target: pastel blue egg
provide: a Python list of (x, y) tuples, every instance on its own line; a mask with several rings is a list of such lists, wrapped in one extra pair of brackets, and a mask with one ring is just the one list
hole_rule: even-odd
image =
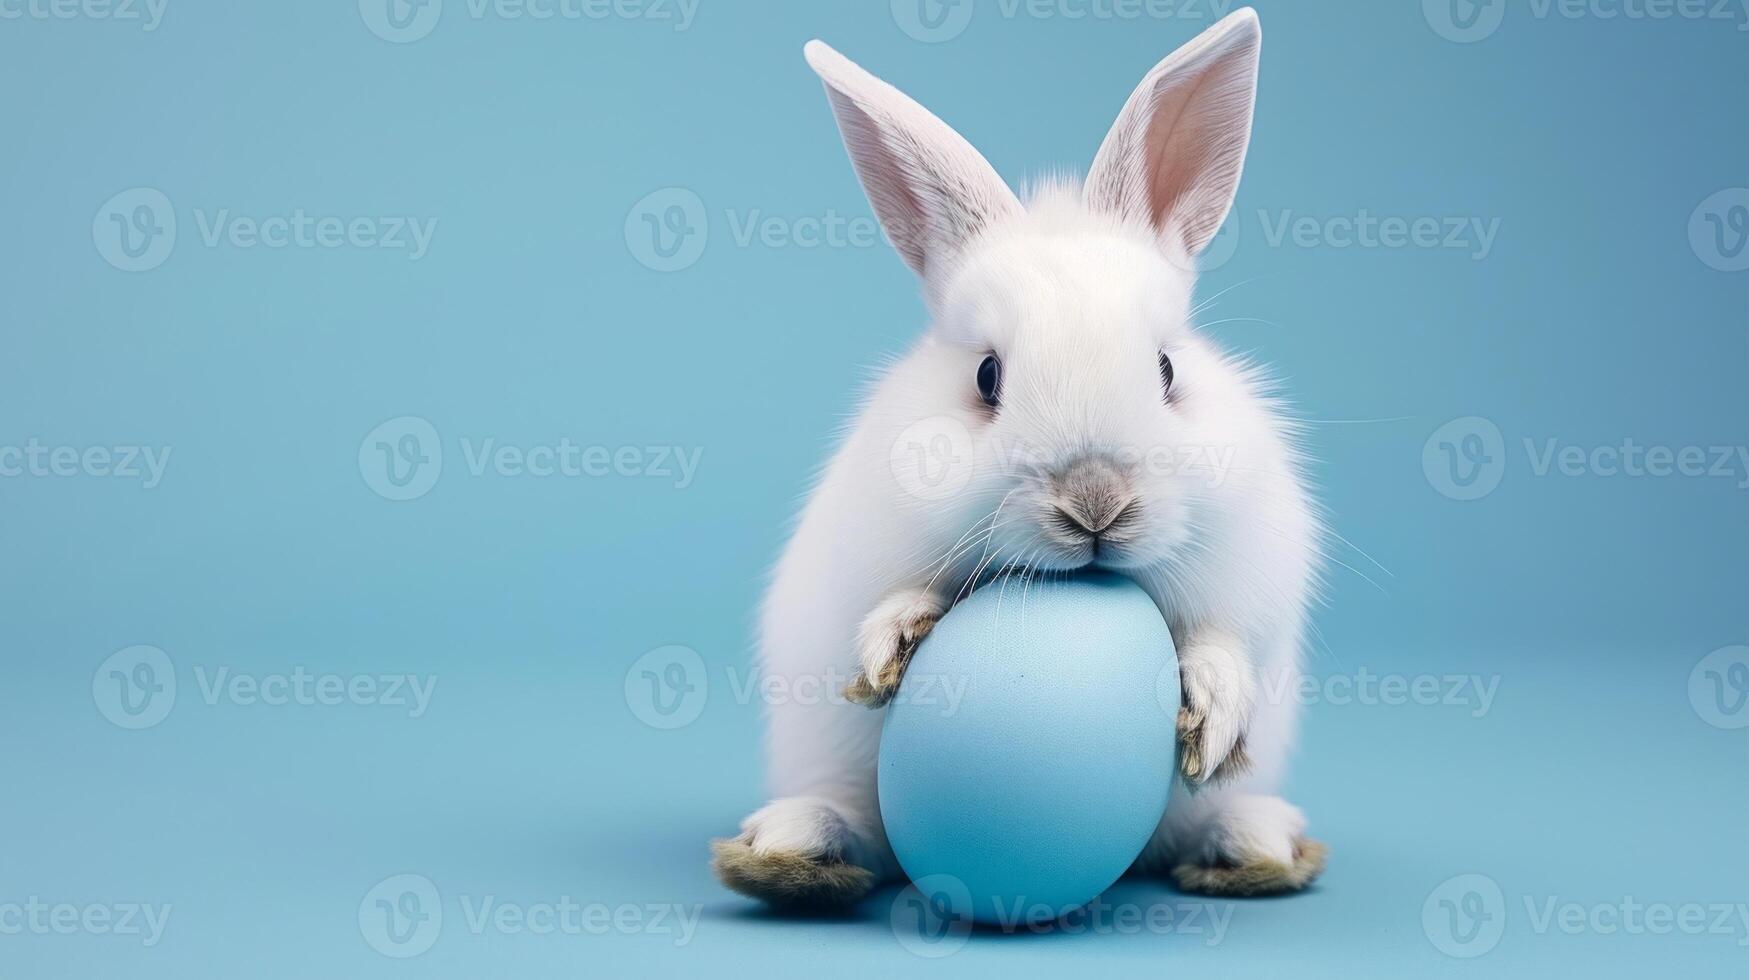
[(1087, 903), (1118, 879), (1141, 852), (1164, 812), (1176, 767), (1176, 717), (1180, 693), (1175, 649), (1167, 625), (1147, 593), (1129, 579), (1108, 572), (982, 588), (951, 609), (919, 647), (886, 714), (879, 754), (879, 803), (888, 836), (903, 870), (953, 915), (1001, 925), (1055, 917)]

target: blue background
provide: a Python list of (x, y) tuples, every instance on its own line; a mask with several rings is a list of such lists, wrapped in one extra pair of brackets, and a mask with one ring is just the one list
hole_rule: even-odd
[[(911, 93), (967, 135), (1011, 181), (1086, 164), (1123, 99), (1150, 65), (1210, 22), (1206, 3), (1173, 18), (1041, 17), (980, 0), (958, 34), (931, 44), (906, 34), (888, 3), (703, 2), (694, 20), (477, 18), (452, 0), (428, 37), (395, 44), (373, 34), (355, 3), (233, 4), (171, 0), (158, 27), (92, 16), (1, 19), (0, 446), (172, 446), (162, 485), (92, 475), (0, 477), (1, 902), (170, 903), (162, 942), (112, 935), (0, 934), (0, 972), (17, 977), (651, 975), (670, 971), (865, 976), (935, 963), (1043, 976), (1114, 960), (1185, 974), (1419, 976), (1741, 972), (1749, 936), (1538, 931), (1524, 905), (1749, 902), (1749, 730), (1710, 723), (1688, 680), (1708, 652), (1749, 642), (1749, 500), (1742, 479), (1538, 475), (1522, 444), (1742, 446), (1749, 412), (1749, 273), (1712, 269), (1687, 234), (1702, 199), (1749, 183), (1749, 36), (1738, 21), (1543, 16), (1515, 0), (1491, 37), (1454, 43), (1418, 3), (1265, 3), (1261, 97), (1231, 259), (1205, 277), (1217, 337), (1276, 366), (1309, 430), (1315, 476), (1342, 537), (1311, 669), (1320, 676), (1477, 674), (1500, 681), (1493, 704), (1312, 704), (1290, 793), (1334, 851), (1329, 873), (1308, 895), (1237, 903), (1222, 943), (1184, 934), (984, 936), (940, 961), (914, 958), (889, 925), (890, 890), (847, 919), (799, 922), (759, 913), (709, 878), (705, 845), (760, 802), (757, 707), (724, 680), (747, 665), (752, 610), (795, 505), (874, 364), (908, 344), (923, 322), (915, 282), (886, 247), (737, 244), (730, 220), (868, 215), (801, 43), (818, 35)], [(697, 479), (470, 476), (458, 441), (678, 446), (703, 450)], [(458, 901), (489, 894), (505, 901), (702, 905), (696, 936), (470, 933)], [(206, 704), (194, 672), (283, 673), (435, 675), (431, 707)], [(437, 219), (431, 250), (207, 247), (198, 217), (291, 215)], [(1282, 216), (1352, 217), (1498, 219), (1492, 251), (1270, 243)], [(397, 961), (366, 943), (357, 908), (374, 884), (401, 872), (426, 876), (443, 894), (445, 926), (429, 952)], [(107, 721), (92, 679), (107, 656), (139, 643), (165, 650), (180, 691), (163, 723), (134, 732)], [(445, 468), (430, 493), (405, 502), (375, 494), (359, 443), (383, 420), (422, 417), (442, 435)], [(179, 237), (156, 269), (125, 273), (106, 261), (92, 220), (113, 194), (154, 187), (173, 202)], [(643, 723), (624, 682), (639, 656), (672, 643), (698, 652), (710, 698), (692, 723), (667, 731)], [(1473, 873), (1499, 885), (1505, 934), (1478, 958), (1447, 956), (1421, 909), (1447, 879)], [(1479, 500), (1452, 500), (1422, 457), (1437, 427), (1474, 415), (1502, 432), (1499, 488)], [(640, 262), (637, 206), (664, 187), (696, 193), (709, 235), (695, 263), (666, 273)], [(1117, 895), (1133, 903), (1196, 903), (1162, 884), (1126, 883)]]

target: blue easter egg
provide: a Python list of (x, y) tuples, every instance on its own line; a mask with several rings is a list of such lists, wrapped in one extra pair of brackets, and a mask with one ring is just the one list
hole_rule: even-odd
[(980, 589), (952, 609), (918, 648), (884, 721), (879, 758), (879, 805), (888, 836), (904, 872), (955, 915), (1006, 926), (1056, 917), (1087, 903), (1119, 878), (1141, 852), (1164, 812), (1176, 767), (1176, 717), (1180, 694), (1175, 648), (1167, 625), (1149, 595), (1126, 577), (1099, 572)]

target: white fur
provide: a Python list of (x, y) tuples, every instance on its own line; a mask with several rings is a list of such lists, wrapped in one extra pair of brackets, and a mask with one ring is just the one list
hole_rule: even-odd
[[(1150, 71), (1113, 126), (1085, 187), (1049, 182), (1023, 207), (983, 158), (940, 120), (816, 40), (805, 53), (822, 78), (868, 195), (924, 284), (933, 322), (918, 344), (879, 380), (805, 507), (769, 590), (762, 619), (761, 662), (770, 676), (843, 679), (879, 664), (903, 616), (948, 605), (976, 580), (1080, 567), (1099, 549), (1051, 536), (1055, 480), (1072, 464), (1091, 457), (1123, 459), (1120, 484), (1140, 501), (1139, 519), (1099, 563), (1122, 570), (1147, 588), (1168, 620), (1181, 656), (1187, 700), (1207, 712), (1206, 740), (1211, 770), (1243, 735), (1254, 768), (1230, 783), (1178, 788), (1143, 862), (1285, 859), (1305, 824), (1298, 811), (1274, 796), (1295, 734), (1294, 702), (1258, 701), (1259, 675), (1296, 671), (1321, 534), (1298, 472), (1291, 431), (1257, 372), (1222, 353), (1191, 326), (1192, 254), (1206, 244), (1230, 206), (1249, 134), (1259, 36), (1255, 14), (1241, 9)], [(834, 699), (774, 704), (768, 715), (768, 781), (777, 799), (744, 824), (754, 847), (843, 856), (886, 877), (897, 873), (874, 796), (881, 712)], [(970, 435), (971, 476), (964, 490), (941, 499), (909, 493), (895, 443), (917, 422)], [(974, 372), (990, 351), (1003, 359), (1002, 405), (992, 413), (976, 396)], [(1173, 399), (1162, 398), (1159, 352), (1177, 369)]]

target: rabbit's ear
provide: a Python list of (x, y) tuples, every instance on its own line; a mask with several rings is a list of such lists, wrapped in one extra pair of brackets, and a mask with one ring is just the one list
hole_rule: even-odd
[(1163, 236), (1175, 239), (1193, 256), (1213, 238), (1232, 205), (1250, 137), (1261, 35), (1256, 12), (1244, 7), (1221, 20), (1154, 67), (1130, 97), (1103, 142), (1090, 169), (1084, 191), (1087, 204), (1098, 210), (1147, 221)]
[(965, 243), (987, 225), (1022, 210), (1017, 198), (981, 154), (953, 129), (897, 89), (865, 71), (819, 40), (812, 40), (803, 48), (807, 61), (823, 81), (853, 165), (884, 230), (908, 265), (921, 276), (926, 276), (930, 266)]

